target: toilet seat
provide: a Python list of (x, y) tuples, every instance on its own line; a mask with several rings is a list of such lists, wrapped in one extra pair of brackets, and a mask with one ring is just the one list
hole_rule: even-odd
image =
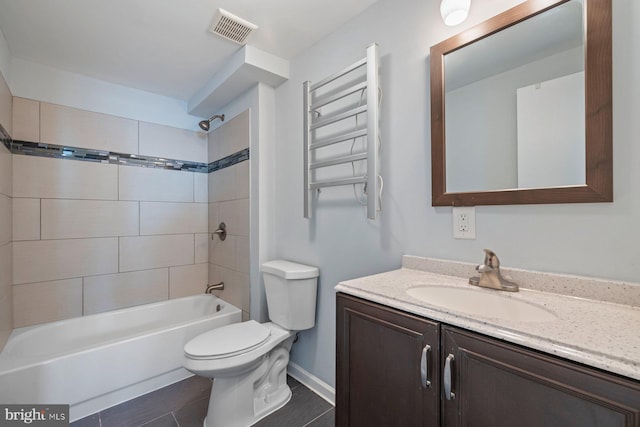
[(263, 344), (271, 337), (271, 329), (253, 320), (250, 320), (245, 322), (233, 324), (214, 329), (198, 336), (187, 342), (184, 348), (186, 356), (192, 359), (207, 359), (207, 360), (228, 358), (241, 354), (246, 353)]

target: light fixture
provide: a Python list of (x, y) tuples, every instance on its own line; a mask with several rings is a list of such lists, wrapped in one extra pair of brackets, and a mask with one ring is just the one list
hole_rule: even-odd
[(453, 26), (457, 25), (461, 23), (467, 18), (470, 7), (470, 0), (441, 0), (440, 10), (442, 18), (445, 24), (449, 26)]

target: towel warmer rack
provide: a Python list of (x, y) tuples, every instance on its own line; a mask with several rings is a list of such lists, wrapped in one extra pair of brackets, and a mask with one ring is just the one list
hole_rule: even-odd
[[(378, 175), (379, 105), (378, 46), (374, 43), (367, 48), (366, 57), (358, 61), (335, 74), (313, 84), (309, 81), (303, 82), (304, 123), (304, 218), (311, 218), (312, 193), (321, 188), (346, 185), (365, 184), (367, 192), (367, 217), (375, 220), (378, 209), (378, 196), (379, 192)], [(331, 145), (354, 140), (366, 136), (366, 152), (333, 157), (325, 160), (312, 162), (312, 152), (317, 149)], [(363, 175), (340, 179), (313, 181), (313, 171), (326, 167), (366, 160), (366, 171)], [(358, 129), (351, 129), (323, 138), (316, 138), (315, 130), (366, 113), (366, 128)], [(319, 116), (318, 110), (344, 98), (366, 90), (366, 104), (326, 116)], [(366, 81), (358, 81), (350, 85), (346, 80), (347, 87), (333, 93), (313, 99), (314, 92), (332, 82), (347, 79), (351, 73), (366, 66)]]

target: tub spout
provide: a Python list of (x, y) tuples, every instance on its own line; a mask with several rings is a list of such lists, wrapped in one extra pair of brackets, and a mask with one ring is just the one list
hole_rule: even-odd
[(224, 290), (224, 282), (220, 281), (222, 282), (220, 282), (216, 284), (211, 284), (207, 285), (205, 293), (210, 294), (212, 294), (213, 291), (220, 290)]

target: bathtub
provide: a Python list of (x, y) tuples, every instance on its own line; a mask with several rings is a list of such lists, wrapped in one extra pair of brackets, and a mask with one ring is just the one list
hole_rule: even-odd
[(0, 402), (4, 404), (69, 404), (72, 421), (191, 376), (183, 367), (183, 345), (194, 336), (217, 327), (241, 321), (241, 310), (215, 296), (203, 294), (39, 325), (14, 330), (0, 356)]

